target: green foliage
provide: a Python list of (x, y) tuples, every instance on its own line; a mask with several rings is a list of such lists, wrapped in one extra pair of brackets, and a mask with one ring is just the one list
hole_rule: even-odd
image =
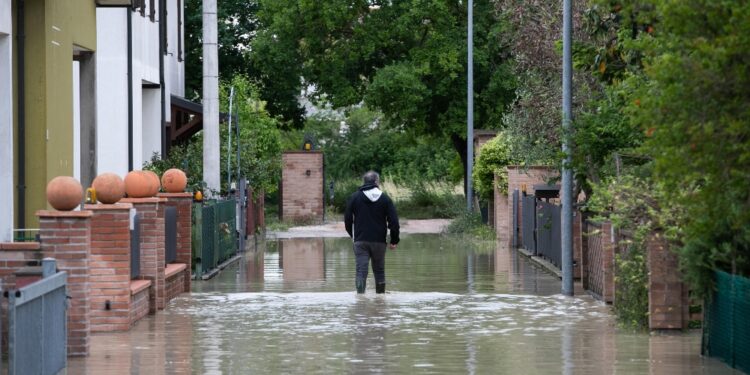
[[(254, 74), (249, 68), (249, 47), (251, 39), (256, 32), (258, 25), (256, 15), (258, 8), (257, 0), (223, 0), (217, 2), (218, 50), (220, 70), (220, 79), (225, 81), (236, 75), (245, 75)], [(196, 99), (202, 97), (202, 12), (203, 0), (185, 0), (184, 13), (185, 47), (184, 51), (185, 67), (185, 91), (188, 98)]]
[(460, 234), (484, 240), (491, 240), (495, 239), (495, 233), (492, 228), (482, 222), (481, 214), (467, 211), (465, 209), (464, 212), (456, 217), (443, 231), (447, 234)]
[(494, 179), (496, 174), (498, 177), (498, 188), (503, 193), (507, 193), (507, 170), (504, 168), (512, 164), (509, 139), (504, 133), (500, 133), (494, 138), (483, 145), (475, 163), (473, 171), (473, 180), (474, 186), (480, 198), (487, 200), (493, 198), (495, 184)]
[(627, 327), (638, 330), (646, 330), (648, 326), (649, 303), (648, 294), (648, 272), (645, 252), (642, 244), (630, 244), (628, 251), (622, 254), (616, 254), (615, 261), (615, 283), (617, 287), (615, 294), (614, 310), (620, 323)]
[(340, 112), (328, 110), (320, 111), (307, 119), (303, 130), (285, 132), (284, 149), (299, 149), (305, 135), (313, 136), (317, 148), (324, 152), (325, 157), (327, 181), (338, 181), (343, 179), (358, 178), (367, 170), (375, 170), (392, 182), (406, 185), (412, 181), (457, 181), (460, 177), (460, 170), (457, 179), (455, 171), (461, 162), (455, 153), (444, 146), (446, 139), (427, 135), (416, 135), (411, 132), (398, 130), (386, 124), (382, 114), (362, 106), (356, 106)]
[(609, 220), (618, 231), (629, 233), (627, 252), (616, 255), (615, 262), (616, 271), (615, 312), (620, 323), (627, 327), (635, 329), (644, 329), (648, 327), (648, 271), (646, 263), (645, 247), (648, 236), (658, 230), (662, 230), (671, 223), (666, 220), (668, 210), (658, 205), (662, 192), (650, 177), (651, 169), (648, 164), (628, 171), (629, 173), (621, 177), (608, 177), (603, 182), (593, 185), (593, 196), (587, 203), (586, 209), (596, 214), (594, 220)]
[[(276, 127), (277, 123), (265, 110), (263, 102), (258, 99), (257, 89), (243, 76), (237, 75), (230, 81), (221, 83), (220, 88), (221, 112), (228, 113), (228, 100), (230, 87), (234, 87), (235, 93), (233, 111), (232, 143), (227, 151), (228, 135), (227, 123), (220, 124), (221, 147), (220, 152), (221, 182), (223, 191), (227, 191), (227, 158), (231, 157), (231, 175), (234, 182), (237, 178), (237, 126), (239, 126), (239, 138), (241, 163), (240, 171), (243, 176), (249, 179), (249, 183), (256, 194), (260, 189), (270, 194), (277, 190), (281, 168), (281, 158), (280, 135)], [(189, 186), (195, 190), (203, 189), (203, 152), (202, 131), (184, 145), (172, 147), (167, 157), (162, 159), (157, 153), (144, 165), (144, 169), (152, 170), (160, 174), (167, 169), (175, 167), (184, 170), (188, 177)]]
[(143, 170), (150, 170), (162, 176), (165, 171), (172, 168), (178, 168), (184, 171), (188, 179), (186, 190), (191, 191), (203, 190), (202, 177), (203, 173), (202, 168), (202, 141), (199, 136), (194, 138), (186, 144), (171, 147), (166, 158), (162, 158), (158, 153), (154, 153), (149, 161), (143, 164)]
[[(429, 135), (441, 140), (449, 140), (461, 157), (465, 157), (465, 146), (466, 92), (466, 13), (465, 4), (443, 0), (413, 0), (376, 3), (368, 0), (319, 2), (287, 0), (261, 0), (258, 18), (262, 26), (253, 42), (253, 68), (260, 72), (264, 98), (278, 107), (270, 108), (274, 114), (283, 116), (284, 120), (291, 120), (301, 89), (313, 88), (312, 97), (329, 102), (338, 109), (363, 103), (384, 113), (384, 124), (399, 130), (411, 130), (415, 137)], [(498, 127), (505, 108), (512, 99), (515, 79), (507, 64), (508, 56), (502, 38), (506, 25), (497, 17), (492, 1), (482, 0), (475, 3), (475, 117), (478, 127)]]
[(350, 178), (334, 181), (334, 197), (329, 203), (337, 212), (342, 213), (345, 211), (346, 205), (349, 198), (362, 184), (362, 180), (358, 178)]
[(684, 2), (662, 0), (652, 2), (660, 19), (653, 37), (643, 37), (638, 46), (644, 55), (646, 79), (635, 94), (641, 105), (632, 107), (629, 116), (648, 135), (643, 148), (654, 157), (656, 177), (664, 186), (667, 202), (684, 208), (685, 214), (678, 217), (680, 230), (675, 237), (683, 244), (680, 254), (686, 277), (701, 294), (710, 290), (712, 269), (719, 269), (746, 276), (750, 274), (750, 163), (750, 76), (750, 4), (744, 2), (703, 0)]
[(236, 75), (229, 81), (221, 82), (220, 89), (221, 112), (229, 113), (229, 98), (230, 88), (234, 86), (233, 115), (236, 115), (236, 123), (233, 123), (232, 141), (230, 149), (227, 153), (228, 130), (226, 124), (220, 127), (222, 148), (221, 152), (222, 184), (227, 181), (226, 169), (227, 157), (231, 157), (232, 163), (232, 180), (236, 179), (236, 170), (237, 166), (236, 153), (237, 147), (236, 126), (240, 126), (240, 143), (241, 172), (244, 177), (248, 178), (255, 192), (262, 190), (268, 193), (272, 193), (277, 189), (281, 174), (281, 151), (280, 134), (277, 128), (277, 121), (270, 117), (265, 107), (265, 103), (260, 100), (257, 88), (249, 82), (247, 78), (241, 75)]
[(454, 218), (461, 212), (462, 203), (464, 202), (464, 196), (454, 194), (449, 190), (445, 189), (429, 184), (424, 183), (412, 185), (410, 189), (410, 193), (407, 199), (401, 199), (396, 201), (396, 205), (399, 215), (404, 218), (415, 219)]

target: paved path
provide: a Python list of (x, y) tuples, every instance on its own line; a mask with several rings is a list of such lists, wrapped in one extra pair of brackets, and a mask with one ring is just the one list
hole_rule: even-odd
[[(273, 239), (303, 238), (314, 237), (348, 237), (344, 226), (344, 222), (333, 222), (319, 225), (292, 227), (285, 231), (269, 231), (266, 238)], [(424, 220), (401, 220), (401, 234), (432, 233), (441, 233), (443, 230), (451, 221), (450, 219), (428, 219)]]

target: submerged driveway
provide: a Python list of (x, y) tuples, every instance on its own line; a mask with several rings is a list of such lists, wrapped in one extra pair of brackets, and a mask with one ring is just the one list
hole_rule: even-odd
[(165, 310), (148, 317), (125, 333), (94, 334), (89, 358), (71, 359), (67, 373), (194, 373), (198, 374), (331, 373), (604, 374), (735, 374), (719, 361), (699, 357), (700, 334), (652, 335), (619, 331), (609, 308), (586, 295), (569, 298), (559, 295), (561, 282), (512, 249), (496, 248), (495, 243), (475, 243), (466, 239), (432, 234), (405, 234), (400, 247), (386, 256), (387, 295), (374, 295), (371, 274), (366, 295), (354, 294), (354, 261), (349, 238), (324, 238), (319, 230), (316, 237), (269, 240), (209, 281), (195, 281), (192, 292), (173, 300)]

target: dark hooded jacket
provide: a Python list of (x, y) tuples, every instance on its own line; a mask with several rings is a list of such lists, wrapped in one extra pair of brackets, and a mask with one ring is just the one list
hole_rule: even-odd
[(395, 207), (388, 195), (384, 193), (374, 184), (365, 184), (349, 198), (345, 211), (345, 226), (349, 236), (354, 238), (354, 241), (362, 241), (387, 243), (386, 236), (388, 230), (390, 230), (390, 244), (398, 244), (400, 240), (399, 235), (399, 223)]

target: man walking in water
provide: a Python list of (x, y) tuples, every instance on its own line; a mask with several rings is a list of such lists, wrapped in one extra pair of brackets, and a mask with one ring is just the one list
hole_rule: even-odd
[(369, 171), (362, 176), (364, 184), (349, 198), (345, 212), (345, 228), (349, 235), (354, 241), (354, 251), (356, 259), (356, 276), (355, 285), (358, 294), (364, 293), (368, 274), (368, 266), (371, 259), (376, 285), (376, 294), (385, 293), (385, 256), (387, 243), (386, 236), (387, 230), (390, 229), (390, 248), (394, 250), (399, 242), (399, 225), (395, 207), (390, 198), (378, 188), (380, 183), (378, 172)]

